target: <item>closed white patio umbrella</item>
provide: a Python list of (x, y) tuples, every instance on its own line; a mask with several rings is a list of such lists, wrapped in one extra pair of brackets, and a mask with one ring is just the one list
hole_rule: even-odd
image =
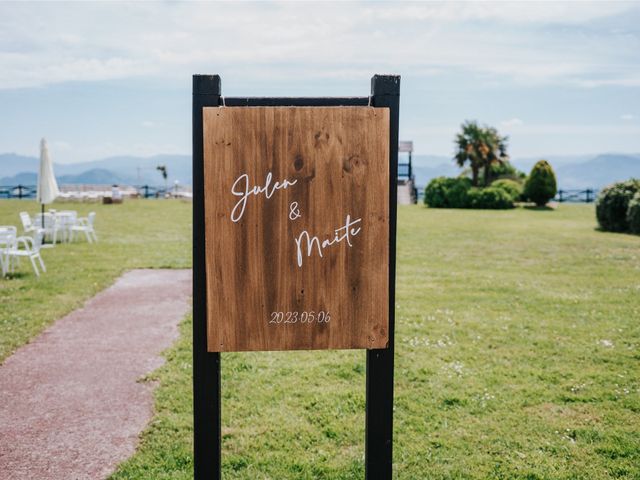
[(42, 227), (44, 228), (45, 223), (44, 216), (44, 205), (52, 203), (59, 194), (57, 182), (54, 175), (52, 162), (49, 153), (46, 141), (46, 139), (42, 138), (40, 146), (40, 163), (37, 190), (37, 201), (41, 203), (42, 219)]

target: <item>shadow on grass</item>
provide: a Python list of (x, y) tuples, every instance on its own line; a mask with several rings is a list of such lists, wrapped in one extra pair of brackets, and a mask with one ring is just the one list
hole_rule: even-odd
[(600, 226), (596, 226), (593, 231), (595, 231), (603, 233), (607, 233), (623, 235), (635, 237), (640, 237), (640, 233), (636, 233), (626, 230), (608, 230), (604, 229)]
[(5, 277), (0, 277), (1, 278), (3, 278), (7, 280), (17, 279), (21, 279), (26, 277), (29, 276), (29, 272), (8, 272)]
[(540, 206), (526, 205), (522, 207), (527, 210), (538, 211), (555, 211), (556, 209), (552, 207), (546, 205), (544, 206)]

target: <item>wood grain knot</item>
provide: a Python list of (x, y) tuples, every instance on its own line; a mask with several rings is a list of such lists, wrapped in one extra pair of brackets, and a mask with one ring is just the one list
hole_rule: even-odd
[(343, 171), (348, 173), (352, 173), (354, 169), (360, 166), (365, 164), (359, 155), (355, 154), (348, 157), (343, 160)]
[(330, 137), (330, 136), (327, 132), (317, 131), (314, 136), (315, 142), (314, 141), (314, 146), (316, 149), (324, 146), (328, 144)]

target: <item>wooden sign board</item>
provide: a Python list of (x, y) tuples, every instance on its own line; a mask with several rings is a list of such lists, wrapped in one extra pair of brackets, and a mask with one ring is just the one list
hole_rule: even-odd
[(389, 109), (361, 106), (337, 107), (203, 107), (205, 255), (207, 302), (207, 343), (209, 352), (307, 349), (386, 348), (389, 340)]

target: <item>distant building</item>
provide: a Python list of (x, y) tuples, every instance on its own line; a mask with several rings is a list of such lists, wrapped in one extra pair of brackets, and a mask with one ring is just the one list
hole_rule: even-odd
[[(397, 179), (398, 189), (397, 202), (400, 204), (413, 204), (417, 203), (417, 194), (412, 167), (413, 141), (398, 141), (398, 168)], [(401, 155), (406, 153), (408, 156)]]

